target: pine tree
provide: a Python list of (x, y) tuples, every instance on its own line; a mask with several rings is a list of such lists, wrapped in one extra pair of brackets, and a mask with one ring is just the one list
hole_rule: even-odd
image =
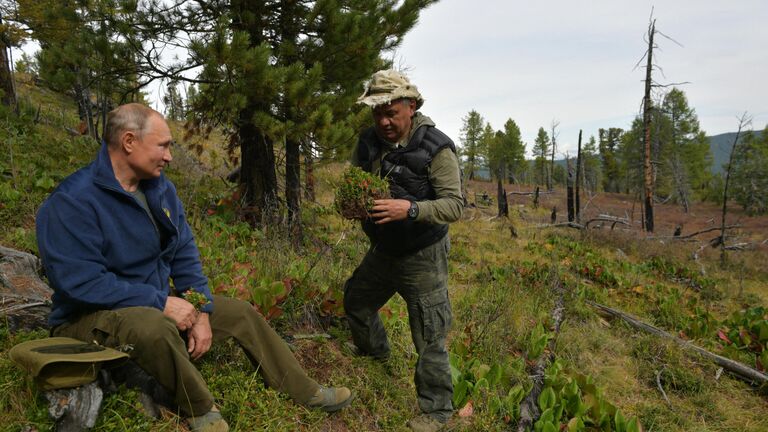
[(598, 152), (597, 143), (594, 136), (590, 136), (590, 138), (582, 148), (582, 161), (583, 181), (586, 189), (593, 193), (597, 192), (599, 187), (602, 185), (602, 172), (599, 153)]
[(547, 158), (549, 154), (550, 144), (549, 136), (542, 126), (540, 127), (537, 134), (532, 151), (534, 159), (534, 173), (535, 183), (538, 185), (545, 184), (549, 178), (548, 169)]
[(520, 129), (512, 119), (508, 119), (505, 123), (504, 127), (504, 131), (496, 131), (496, 138), (493, 142), (493, 146), (489, 147), (488, 152), (489, 165), (496, 176), (502, 180), (508, 180), (511, 182), (519, 182), (522, 174), (524, 173), (526, 165), (525, 156), (525, 146), (521, 139)]
[(166, 88), (166, 93), (163, 97), (163, 102), (165, 106), (166, 116), (167, 118), (172, 120), (181, 121), (186, 118), (186, 104), (181, 94), (178, 89), (179, 83), (178, 81), (170, 81)]
[(734, 155), (730, 191), (729, 196), (743, 207), (745, 211), (752, 215), (768, 213), (768, 124), (761, 134), (747, 133)]
[[(170, 27), (188, 32), (190, 61), (161, 68), (154, 64), (150, 68), (153, 73), (183, 79), (182, 72), (200, 64), (202, 71), (193, 81), (200, 83), (194, 107), (197, 114), (194, 129), (205, 130), (210, 126), (222, 125), (233, 131), (231, 139), (232, 148), (240, 148), (240, 180), (247, 218), (255, 224), (275, 220), (279, 215), (280, 203), (276, 171), (276, 151), (283, 147), (285, 154), (287, 220), (294, 228), (300, 219), (300, 160), (303, 148), (311, 147), (316, 151), (340, 154), (339, 147), (352, 145), (362, 122), (370, 118), (359, 108), (351, 109), (364, 81), (372, 72), (388, 65), (379, 57), (398, 46), (404, 34), (415, 25), (420, 10), (434, 1), (428, 0), (411, 0), (382, 3), (374, 0), (305, 2), (294, 0), (279, 2), (259, 2), (243, 0), (217, 2), (196, 2), (168, 9), (161, 5), (149, 3), (138, 19), (148, 29), (153, 21), (173, 23)], [(168, 34), (158, 29), (153, 38), (161, 39)]]
[[(603, 175), (603, 190), (607, 192), (620, 192), (623, 178), (622, 174), (620, 153), (621, 141), (623, 130), (619, 128), (612, 128), (606, 129), (600, 128), (598, 132), (599, 150)], [(637, 163), (641, 163), (640, 158)]]
[(704, 132), (700, 130), (699, 123), (694, 109), (690, 108), (685, 94), (679, 89), (673, 88), (665, 97), (660, 108), (662, 120), (660, 122), (659, 139), (662, 143), (660, 151), (661, 166), (659, 176), (666, 181), (667, 189), (659, 188), (659, 192), (671, 195), (684, 207), (685, 211), (689, 211), (691, 200), (703, 196), (711, 178), (711, 169), (712, 159), (708, 140)]
[(482, 146), (482, 138), (484, 127), (484, 119), (477, 111), (472, 110), (462, 119), (463, 123), (461, 131), (461, 144), (462, 142), (461, 154), (465, 162), (464, 168), (469, 179), (474, 180), (475, 172), (482, 164), (483, 151)]

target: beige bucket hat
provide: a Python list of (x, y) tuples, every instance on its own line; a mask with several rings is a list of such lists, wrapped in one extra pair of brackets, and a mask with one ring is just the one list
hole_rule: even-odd
[(364, 104), (373, 108), (380, 105), (387, 104), (397, 99), (406, 98), (415, 99), (417, 111), (423, 105), (424, 101), (416, 86), (412, 84), (406, 76), (394, 70), (388, 70), (381, 70), (373, 74), (369, 82), (366, 83), (364, 93), (358, 98), (357, 103)]
[(45, 390), (75, 387), (89, 383), (95, 380), (101, 367), (112, 367), (120, 364), (130, 357), (127, 354), (114, 349), (66, 337), (53, 337), (23, 342), (9, 349), (9, 358), (32, 375), (39, 386)]

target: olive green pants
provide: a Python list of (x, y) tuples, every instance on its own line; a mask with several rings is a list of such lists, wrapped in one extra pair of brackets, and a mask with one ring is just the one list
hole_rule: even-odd
[[(111, 347), (134, 346), (129, 353), (132, 359), (171, 393), (182, 413), (188, 416), (202, 415), (210, 410), (214, 401), (202, 376), (191, 360), (184, 340), (172, 320), (157, 309), (148, 307), (131, 307), (120, 309), (94, 312), (83, 316), (73, 322), (60, 325), (53, 330), (53, 336), (66, 336)], [(231, 336), (238, 342), (264, 379), (267, 385), (290, 396), (295, 402), (303, 404), (309, 401), (319, 387), (317, 383), (307, 376), (284, 341), (248, 302), (221, 296), (214, 296), (215, 311), (210, 316), (214, 344)]]
[(354, 342), (362, 352), (376, 358), (386, 358), (390, 351), (386, 333), (378, 313), (379, 309), (396, 293), (400, 294), (407, 304), (411, 334), (418, 356), (415, 373), (415, 382), (420, 410), (442, 421), (447, 421), (452, 413), (452, 399), (453, 391), (446, 340), (452, 317), (447, 288), (449, 240), (447, 234), (442, 240), (411, 255), (400, 257), (392, 257), (370, 250), (345, 285), (344, 305)]

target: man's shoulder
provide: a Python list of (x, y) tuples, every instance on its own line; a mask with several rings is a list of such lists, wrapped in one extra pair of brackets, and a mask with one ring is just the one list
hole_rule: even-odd
[(74, 198), (78, 198), (92, 193), (92, 189), (94, 185), (93, 181), (92, 166), (90, 165), (81, 168), (64, 179), (54, 190), (51, 194), (52, 197), (62, 193), (70, 196)]

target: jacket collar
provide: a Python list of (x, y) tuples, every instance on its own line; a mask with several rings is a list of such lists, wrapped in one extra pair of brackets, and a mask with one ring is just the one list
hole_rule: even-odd
[[(94, 183), (101, 187), (122, 192), (128, 194), (119, 183), (115, 176), (108, 150), (106, 143), (102, 141), (101, 148), (93, 164), (93, 173)], [(164, 173), (157, 178), (146, 180), (141, 180), (140, 185), (146, 194), (150, 189), (154, 189), (163, 184)]]

